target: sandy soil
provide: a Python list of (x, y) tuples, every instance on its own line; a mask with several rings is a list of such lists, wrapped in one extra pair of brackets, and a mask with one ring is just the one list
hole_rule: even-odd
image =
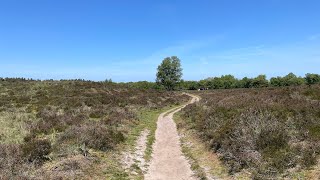
[[(189, 180), (196, 179), (187, 160), (183, 155), (181, 150), (179, 137), (176, 126), (175, 122), (173, 120), (173, 115), (184, 107), (180, 107), (182, 108), (177, 109), (172, 112), (169, 111), (161, 114), (158, 119), (157, 126), (155, 137), (156, 139), (153, 145), (153, 153), (148, 172), (145, 176), (145, 180)], [(194, 103), (200, 99), (192, 95), (188, 95), (192, 97), (192, 99), (188, 104)]]
[[(130, 171), (131, 166), (134, 164), (138, 165), (140, 169), (144, 172), (146, 172), (146, 163), (144, 157), (145, 152), (147, 145), (147, 136), (149, 135), (150, 131), (146, 129), (147, 130), (142, 131), (136, 142), (135, 148), (134, 152), (129, 152), (131, 151), (125, 152), (123, 153), (122, 162), (123, 165), (126, 170), (130, 172)], [(137, 173), (135, 172), (131, 172), (132, 173)]]

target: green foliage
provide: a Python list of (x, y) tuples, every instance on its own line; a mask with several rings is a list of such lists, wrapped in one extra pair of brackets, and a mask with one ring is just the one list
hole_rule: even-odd
[(210, 89), (226, 89), (235, 88), (236, 86), (237, 80), (234, 76), (230, 75), (224, 75), (224, 76), (212, 78), (210, 78), (204, 81), (208, 81), (204, 84), (207, 84)]
[(192, 90), (196, 90), (200, 88), (201, 87), (199, 83), (196, 81), (184, 81), (182, 80), (179, 85), (180, 88), (183, 89)]
[(310, 73), (306, 74), (305, 78), (308, 85), (316, 84), (320, 83), (320, 75), (318, 74), (308, 74)]
[(269, 87), (269, 86), (273, 87), (296, 86), (307, 84), (311, 85), (312, 84), (316, 84), (320, 82), (320, 76), (317, 74), (307, 74), (305, 78), (299, 77), (292, 73), (290, 73), (283, 77), (277, 76), (279, 77), (272, 77), (269, 82), (265, 75), (260, 75), (256, 77), (252, 78), (245, 77), (241, 79), (237, 79), (232, 75), (224, 75), (220, 77), (208, 78), (204, 80), (196, 81), (182, 81), (180, 84), (180, 89), (192, 90), (201, 89), (221, 89), (244, 88), (258, 88)]
[(249, 88), (253, 87), (253, 81), (252, 83), (253, 80), (247, 77), (245, 77), (238, 82), (238, 86), (236, 87), (243, 88)]
[(174, 56), (170, 57), (168, 57), (164, 59), (160, 65), (159, 65), (157, 71), (158, 69), (157, 75), (156, 82), (162, 85), (168, 90), (174, 90), (174, 89), (180, 81), (182, 76), (182, 70), (180, 60), (178, 57)]
[(252, 80), (252, 87), (259, 88), (263, 87), (267, 87), (268, 85), (268, 80), (266, 79), (266, 75), (260, 75), (258, 76)]
[(305, 84), (305, 82), (304, 78), (300, 77), (298, 77), (292, 73), (289, 73), (289, 74), (283, 77), (274, 77), (270, 79), (270, 82), (271, 86), (277, 87), (286, 86), (296, 86), (300, 85)]
[(112, 79), (110, 78), (111, 79), (107, 79), (103, 82), (108, 83), (113, 83)]

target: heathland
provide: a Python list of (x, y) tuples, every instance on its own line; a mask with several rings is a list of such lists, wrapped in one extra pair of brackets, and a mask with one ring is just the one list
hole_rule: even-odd
[(276, 178), (301, 179), (316, 179), (320, 177), (319, 171), (318, 156), (320, 152), (320, 85), (312, 86), (276, 87), (268, 88), (220, 90), (193, 92), (201, 97), (200, 103), (189, 105), (183, 109), (181, 116), (184, 121), (180, 121), (179, 126), (191, 131), (195, 132), (196, 136), (204, 142), (208, 150), (217, 154), (230, 174), (234, 174), (246, 170), (252, 179), (272, 179)]
[[(170, 129), (176, 134), (176, 126), (180, 136), (172, 136), (179, 144), (174, 150), (180, 154), (180, 144), (182, 148), (181, 158), (186, 157), (194, 178), (205, 179), (215, 178), (224, 179), (235, 179), (239, 178), (256, 179), (316, 179), (320, 177), (320, 165), (319, 161), (320, 147), (320, 87), (317, 81), (309, 83), (308, 79), (290, 75), (265, 82), (264, 77), (238, 80), (227, 76), (196, 82), (196, 87), (190, 87), (182, 82), (177, 87), (176, 91), (168, 91), (154, 83), (144, 82), (130, 83), (96, 82), (79, 80), (39, 81), (20, 79), (1, 79), (0, 84), (0, 179), (126, 179), (143, 179), (145, 175), (148, 179), (156, 178), (148, 176), (150, 164), (158, 162), (156, 156), (165, 145), (158, 142), (164, 140), (171, 144), (170, 138), (159, 138), (158, 132), (162, 129), (162, 134)], [(183, 107), (191, 98), (182, 91), (196, 95), (201, 100)], [(174, 117), (177, 127), (172, 119), (176, 109), (183, 109)], [(157, 172), (158, 167), (152, 166), (153, 172)], [(251, 85), (245, 88), (238, 84)], [(188, 91), (188, 89), (199, 89), (198, 91)], [(164, 133), (164, 137), (172, 137)]]
[(143, 126), (147, 118), (158, 118), (152, 115), (167, 107), (178, 105), (189, 100), (188, 96), (179, 93), (153, 90), (144, 90), (123, 86), (108, 82), (62, 81), (29, 81), (18, 79), (8, 79), (0, 82), (0, 179), (33, 179), (72, 178), (91, 178), (102, 179), (108, 176), (112, 177), (122, 173), (125, 178), (126, 174), (115, 161), (112, 156), (119, 148), (123, 148), (134, 139), (133, 135), (137, 128)]

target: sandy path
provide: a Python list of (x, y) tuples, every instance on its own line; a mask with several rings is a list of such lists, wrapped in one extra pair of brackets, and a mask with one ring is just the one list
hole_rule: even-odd
[[(191, 171), (190, 165), (186, 159), (183, 155), (181, 151), (179, 136), (177, 130), (175, 122), (173, 120), (173, 115), (187, 105), (182, 107), (175, 110), (174, 109), (173, 109), (161, 114), (158, 119), (156, 132), (155, 137), (156, 139), (153, 145), (153, 153), (148, 172), (145, 176), (145, 180), (187, 180), (196, 179), (192, 176), (195, 174)], [(187, 94), (193, 98), (188, 104), (194, 103), (200, 99), (195, 96)], [(169, 111), (170, 113), (165, 116)], [(174, 110), (172, 113), (170, 111)]]

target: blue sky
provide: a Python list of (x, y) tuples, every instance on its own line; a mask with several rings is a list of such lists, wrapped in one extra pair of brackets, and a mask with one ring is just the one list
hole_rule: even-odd
[(157, 67), (163, 59), (168, 56), (176, 55), (181, 59), (184, 72), (183, 78), (187, 80), (197, 80), (225, 74), (232, 74), (240, 78), (246, 76), (250, 77), (265, 73), (268, 77), (282, 75), (292, 72), (302, 76), (307, 72), (320, 73), (320, 0), (210, 0), (163, 0), (159, 1), (143, 0), (120, 0), (116, 1), (98, 0), (0, 0), (0, 77), (22, 77), (42, 79), (81, 78), (95, 80), (102, 80), (110, 78), (116, 81), (136, 81), (143, 80), (154, 81)]

